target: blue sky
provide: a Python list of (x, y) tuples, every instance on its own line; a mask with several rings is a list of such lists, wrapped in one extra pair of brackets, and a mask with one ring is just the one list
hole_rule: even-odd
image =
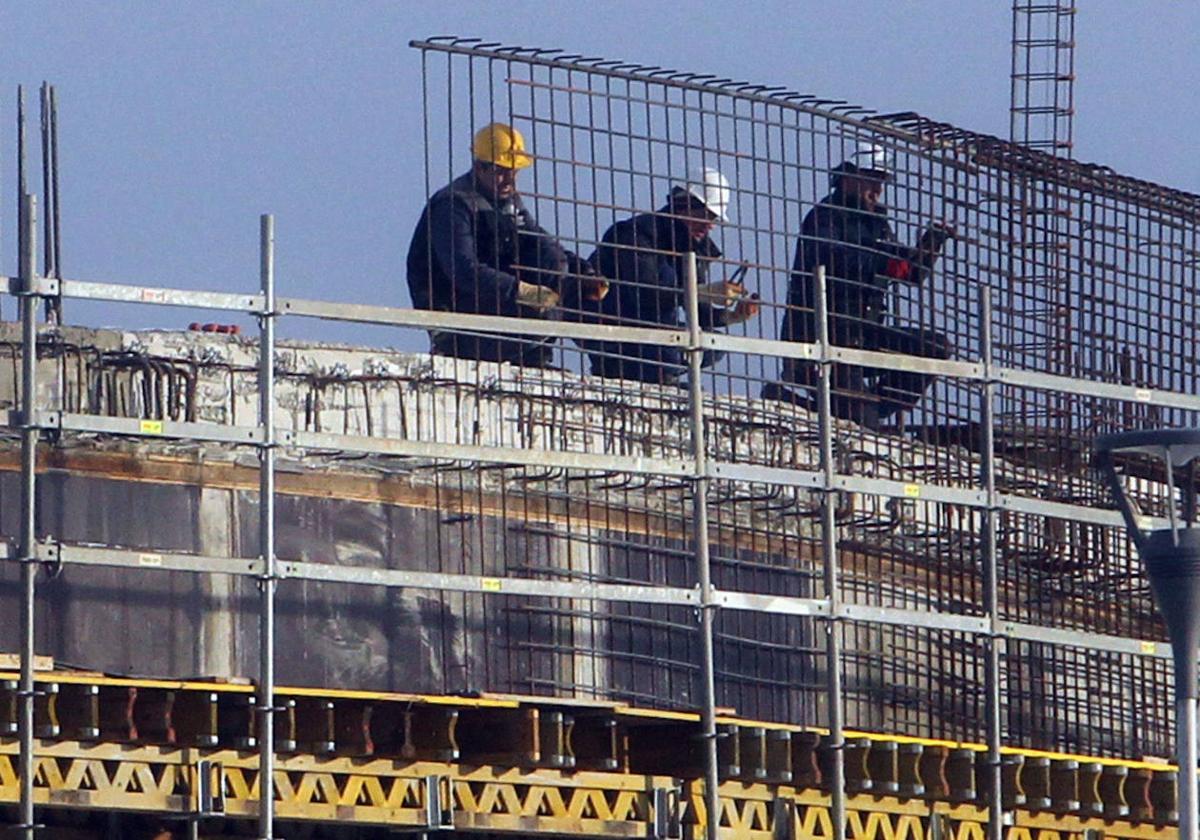
[[(257, 286), (258, 213), (276, 214), (280, 294), (375, 303), (405, 304), (403, 262), (411, 230), (424, 201), (418, 55), (407, 42), (434, 34), (476, 35), (509, 43), (553, 47), (769, 83), (861, 103), (881, 111), (912, 110), (989, 133), (1007, 135), (1010, 4), (1004, 0), (839, 0), (750, 3), (580, 2), (235, 2), (163, 3), (8, 2), (0, 8), (0, 264), (15, 273), (15, 86), (25, 83), (33, 106), (42, 79), (57, 84), (59, 97), (64, 271), (73, 278), (198, 288), (251, 289)], [(1085, 0), (1077, 22), (1076, 156), (1137, 176), (1200, 192), (1200, 167), (1193, 147), (1200, 107), (1191, 81), (1200, 76), (1200, 4), (1154, 0)], [(191, 313), (70, 303), (67, 320), (130, 326), (182, 326)], [(416, 346), (392, 332), (306, 322), (285, 325), (284, 334)]]

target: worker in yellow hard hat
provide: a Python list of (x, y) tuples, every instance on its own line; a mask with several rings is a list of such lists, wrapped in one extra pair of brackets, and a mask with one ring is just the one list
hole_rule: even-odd
[[(408, 254), (407, 280), (414, 307), (434, 310), (537, 319), (557, 318), (562, 308), (571, 308), (580, 295), (594, 297), (602, 292), (602, 281), (593, 277), (587, 265), (565, 249), (535, 221), (516, 189), (518, 173), (535, 162), (520, 131), (509, 125), (495, 122), (477, 131), (472, 139), (472, 169), (432, 195), (416, 227)], [(432, 330), (431, 339), (435, 354), (543, 367), (551, 362), (554, 338), (535, 334)]]

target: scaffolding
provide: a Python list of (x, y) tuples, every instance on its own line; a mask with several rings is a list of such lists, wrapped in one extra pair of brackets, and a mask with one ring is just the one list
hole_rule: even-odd
[[(652, 209), (691, 164), (718, 167), (734, 182), (731, 216), (707, 271), (728, 274), (747, 264), (762, 316), (723, 333), (702, 321), (700, 267), (686, 261), (678, 325), (589, 322), (583, 309), (554, 320), (298, 299), (276, 294), (273, 219), (261, 218), (259, 290), (227, 293), (76, 280), (37, 270), (37, 202), (22, 201), (19, 275), (7, 284), (20, 303), (20, 398), (6, 422), (20, 437), (21, 515), (13, 559), (20, 565), (19, 825), (34, 837), (35, 590), (38, 572), (94, 566), (236, 576), (259, 587), (259, 661), (254, 707), (259, 778), (271, 778), (281, 706), (275, 684), (277, 586), (287, 579), (422, 590), (441, 598), (442, 614), (501, 601), (508, 640), (584, 666), (524, 676), (527, 693), (698, 709), (704, 759), (698, 813), (719, 814), (719, 709), (825, 730), (832, 835), (845, 836), (847, 726), (984, 745), (978, 770), (990, 837), (1001, 837), (1007, 813), (1002, 749), (1017, 747), (1121, 756), (1165, 754), (1171, 726), (1169, 651), (1117, 515), (1086, 463), (1089, 437), (1146, 423), (1194, 426), (1199, 405), (1194, 302), (1200, 198), (910, 114), (887, 114), (774, 87), (537, 49), (442, 37), (421, 42), (428, 194), (463, 172), (471, 131), (493, 121), (516, 124), (529, 138), (537, 160), (521, 194), (556, 238), (579, 255), (598, 247), (612, 221)], [(38, 527), (38, 451), (93, 439), (186, 440), (258, 453), (258, 540), (246, 558), (77, 544)], [(830, 332), (824, 267), (813, 271), (815, 341), (780, 341), (775, 331), (797, 273), (786, 268), (796, 231), (839, 163), (863, 142), (884, 146), (897, 160), (890, 212), (902, 241), (942, 219), (958, 234), (927, 283), (895, 298), (893, 317), (920, 335), (943, 335), (956, 350), (951, 359), (884, 351), (839, 342)], [(117, 408), (92, 392), (73, 402), (64, 386), (45, 404), (39, 361), (68, 358), (62, 330), (37, 323), (37, 302), (77, 299), (207, 309), (257, 319), (256, 365), (229, 376), (255, 398), (255, 422), (215, 422), (149, 399)], [(388, 434), (280, 426), (279, 383), (295, 376), (280, 365), (274, 325), (282, 318), (319, 318), (408, 329), (559, 340), (560, 371), (437, 358), (403, 398), (450, 423), (415, 421)], [(328, 453), (386, 460), (428, 480), (438, 521), (427, 540), (434, 568), (378, 568), (277, 557), (276, 458), (304, 461)], [(838, 367), (925, 375), (936, 381), (904, 423), (880, 430), (834, 416)], [(1013, 261), (1044, 232), (1025, 197), (1050, 185), (1056, 191), (1054, 248), (1070, 271), (1055, 279), (1055, 301), (1069, 301), (1069, 332), (1047, 348), (1043, 293), (1013, 280)], [(679, 388), (583, 374), (592, 356), (623, 355), (630, 344), (676, 350), (687, 368)], [(760, 390), (799, 363), (821, 371), (807, 404), (759, 398)], [(258, 787), (258, 836), (272, 838), (279, 790)], [(332, 377), (348, 390), (396, 383), (386, 371)], [(544, 563), (532, 544), (564, 546), (565, 564)], [(486, 574), (467, 564), (465, 546), (490, 554)], [(1163, 512), (1145, 475), (1146, 515)], [(531, 626), (567, 627), (535, 639)], [(712, 840), (719, 821), (699, 818)]]

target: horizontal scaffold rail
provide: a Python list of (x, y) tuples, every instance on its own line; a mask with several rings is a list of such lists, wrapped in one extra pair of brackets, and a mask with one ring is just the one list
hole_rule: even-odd
[[(696, 836), (705, 823), (698, 713), (647, 710), (614, 703), (500, 695), (455, 696), (278, 687), (277, 692), (275, 799), (279, 819), (412, 828), (589, 836), (674, 838)], [(254, 818), (259, 790), (252, 684), (110, 677), (89, 672), (48, 672), (37, 676), (35, 799), (51, 809), (111, 809), (181, 817)], [(988, 755), (982, 745), (846, 731), (845, 747), (850, 833), (861, 840), (928, 836), (982, 837), (987, 796), (975, 782)], [(1009, 837), (1068, 838), (1090, 829), (1119, 838), (1168, 838), (1175, 819), (1174, 768), (1165, 765), (1005, 748), (1005, 806), (1015, 814)], [(729, 838), (785, 838), (830, 836), (827, 768), (833, 747), (824, 731), (719, 715), (720, 827)], [(16, 674), (0, 672), (0, 804), (17, 801), (15, 710)]]
[[(826, 355), (821, 344), (702, 332), (700, 348), (746, 354), (815, 361), (826, 360), (888, 370), (918, 372), (970, 382), (1001, 384), (1063, 394), (1072, 394), (1165, 408), (1200, 411), (1200, 395), (1054, 374), (975, 361), (937, 359), (894, 351), (885, 352), (831, 345)], [(74, 280), (36, 279), (37, 294), (44, 296), (241, 311), (248, 314), (303, 317), (371, 324), (479, 332), (515, 332), (529, 327), (527, 319), (503, 316), (449, 312), (292, 298), (279, 298), (273, 311), (267, 312), (262, 296)], [(539, 320), (538, 331), (546, 336), (640, 343), (690, 348), (687, 330)], [(19, 294), (20, 278), (0, 278), (12, 294)]]
[[(831, 609), (829, 599), (733, 591), (711, 586), (711, 603), (728, 610), (824, 618), (898, 626), (922, 625), (976, 636), (1045, 643), (1168, 660), (1172, 656), (1169, 643), (1004, 620), (993, 626), (985, 617), (862, 604), (840, 603)], [(519, 597), (526, 596), (581, 599), (610, 602), (695, 606), (701, 603), (700, 589), (649, 584), (623, 584), (588, 581), (561, 581), (509, 576), (491, 576), (334, 565), (279, 558), (276, 576), (280, 578), (422, 590), (432, 590)], [(261, 578), (265, 572), (261, 559), (237, 558), (80, 545), (43, 540), (37, 547), (34, 559), (52, 566), (97, 566)], [(0, 557), (10, 556), (11, 548), (0, 544)]]

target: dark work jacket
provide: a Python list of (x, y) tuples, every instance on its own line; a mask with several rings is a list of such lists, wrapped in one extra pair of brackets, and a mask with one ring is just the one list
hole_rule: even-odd
[[(596, 271), (611, 281), (609, 293), (599, 305), (592, 304), (591, 320), (604, 324), (680, 328), (687, 324), (683, 310), (685, 291), (685, 254), (696, 252), (698, 284), (708, 283), (709, 264), (721, 254), (712, 239), (692, 240), (683, 221), (668, 216), (669, 207), (658, 212), (642, 214), (616, 223), (606, 231), (597, 250), (589, 259)], [(687, 368), (686, 355), (678, 348), (622, 342), (590, 342), (580, 342), (590, 353), (592, 374), (648, 382), (674, 383)], [(699, 308), (702, 328), (724, 326), (724, 311), (702, 302)]]
[(873, 212), (866, 211), (857, 197), (836, 190), (809, 211), (801, 225), (789, 287), (788, 304), (781, 327), (781, 340), (815, 341), (817, 336), (815, 316), (816, 294), (813, 273), (819, 264), (826, 267), (827, 297), (832, 340), (839, 344), (864, 347), (871, 346), (876, 325), (882, 325), (886, 311), (889, 285), (896, 281), (918, 283), (930, 272), (916, 250), (897, 242), (887, 219), (885, 206), (877, 205)]
[[(407, 258), (407, 281), (413, 303), (416, 308), (453, 312), (536, 318), (531, 311), (516, 304), (518, 279), (558, 289), (567, 256), (559, 244), (536, 223), (518, 195), (498, 206), (479, 190), (470, 171), (431, 197), (414, 231)], [(551, 355), (553, 339), (537, 335), (508, 334), (510, 340), (437, 329), (430, 332), (434, 352), (446, 355), (533, 365), (547, 364)]]

